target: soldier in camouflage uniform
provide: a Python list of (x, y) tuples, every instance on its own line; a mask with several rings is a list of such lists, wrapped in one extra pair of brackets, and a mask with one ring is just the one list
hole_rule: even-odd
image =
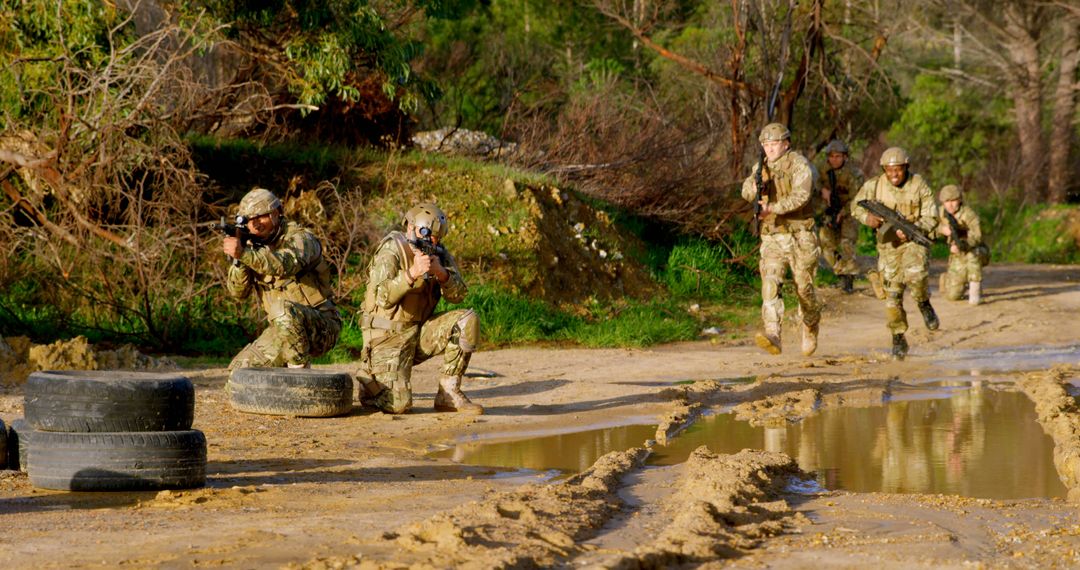
[(882, 174), (866, 182), (852, 202), (852, 215), (862, 223), (877, 230), (878, 269), (882, 275), (887, 296), (886, 302), (888, 327), (892, 334), (892, 356), (901, 361), (909, 351), (905, 336), (908, 326), (906, 313), (903, 306), (903, 292), (909, 288), (929, 331), (939, 328), (939, 319), (930, 303), (928, 284), (929, 249), (909, 239), (904, 233), (858, 205), (860, 200), (873, 200), (895, 210), (906, 219), (928, 233), (937, 226), (937, 206), (930, 188), (920, 175), (909, 172), (909, 160), (905, 151), (897, 147), (886, 149), (881, 158)]
[(854, 280), (858, 270), (856, 264), (855, 249), (858, 238), (859, 225), (850, 215), (849, 202), (854, 193), (862, 186), (864, 179), (862, 172), (856, 166), (848, 164), (849, 149), (845, 143), (839, 140), (832, 140), (824, 149), (826, 164), (819, 177), (818, 184), (821, 190), (823, 221), (819, 230), (819, 239), (823, 257), (840, 280), (842, 289), (846, 293), (852, 293)]
[(294, 222), (284, 219), (281, 201), (267, 189), (256, 188), (242, 198), (237, 215), (245, 217), (251, 240), (246, 244), (237, 237), (224, 237), (223, 252), (234, 260), (227, 277), (227, 290), (233, 298), (244, 299), (253, 293), (257, 295), (266, 314), (269, 325), (257, 339), (242, 349), (229, 365), (230, 369), (245, 367), (282, 367), (301, 368), (310, 367), (311, 358), (326, 353), (336, 344), (342, 325), (339, 313), (332, 299), (329, 266), (323, 257), (321, 243), (313, 233)]
[[(436, 410), (481, 414), (484, 408), (472, 402), (461, 390), (462, 377), (479, 340), (479, 320), (473, 310), (461, 309), (433, 314), (441, 296), (454, 303), (463, 301), (467, 289), (454, 259), (439, 243), (448, 231), (448, 222), (444, 213), (433, 204), (421, 204), (406, 212), (404, 233), (395, 230), (383, 238), (369, 266), (369, 274), (361, 323), (364, 345), (359, 376), (366, 393), (362, 400), (388, 413), (399, 414), (408, 411), (412, 405), (411, 375), (413, 366), (438, 355), (443, 354), (442, 376), (434, 404)], [(417, 246), (418, 240), (426, 240), (437, 249), (437, 254), (426, 254)]]
[[(814, 222), (813, 186), (815, 177), (810, 162), (799, 153), (790, 149), (790, 133), (785, 125), (773, 122), (763, 128), (759, 136), (767, 160), (760, 177), (765, 186), (761, 199), (760, 226), (761, 239), (759, 269), (762, 280), (762, 313), (764, 332), (755, 335), (755, 343), (771, 354), (781, 354), (781, 334), (784, 306), (780, 293), (787, 268), (791, 268), (796, 287), (802, 331), (801, 352), (808, 357), (816, 351), (820, 312), (813, 283), (813, 278), (820, 252)], [(741, 188), (744, 200), (753, 202), (757, 195), (756, 175), (761, 164), (757, 163)]]
[[(950, 245), (950, 253), (947, 273), (942, 274), (940, 289), (947, 299), (955, 301), (962, 298), (966, 287), (968, 291), (968, 300), (971, 305), (978, 305), (981, 301), (981, 288), (983, 260), (982, 252), (986, 250), (982, 240), (979, 218), (973, 209), (962, 203), (962, 192), (956, 185), (947, 185), (940, 190), (939, 197), (942, 207), (941, 218), (938, 225), (938, 233), (948, 238)], [(954, 217), (961, 234), (953, 237), (951, 226), (946, 217), (946, 211)], [(967, 244), (968, 251), (964, 252), (956, 245), (955, 240)]]

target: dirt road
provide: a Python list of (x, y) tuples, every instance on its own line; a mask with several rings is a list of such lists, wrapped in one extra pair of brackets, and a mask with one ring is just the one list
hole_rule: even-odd
[[(540, 481), (534, 472), (460, 464), (428, 456), (429, 451), (461, 439), (566, 432), (594, 427), (668, 420), (655, 439), (673, 436), (704, 408), (737, 405), (748, 418), (776, 412), (772, 402), (790, 401), (785, 421), (797, 421), (823, 405), (858, 405), (863, 393), (880, 405), (892, 382), (939, 374), (943, 363), (977, 357), (992, 365), (996, 348), (1032, 346), (1069, 347), (1080, 343), (1080, 267), (993, 266), (987, 270), (985, 304), (975, 308), (934, 298), (943, 327), (928, 333), (909, 300), (912, 354), (905, 362), (889, 362), (883, 305), (863, 290), (850, 297), (825, 289), (826, 308), (817, 355), (801, 358), (793, 327), (786, 331), (785, 354), (771, 358), (745, 340), (716, 343), (705, 341), (640, 350), (514, 349), (477, 353), (472, 369), (495, 372), (495, 377), (469, 379), (465, 390), (488, 411), (479, 418), (431, 411), (437, 368), (433, 363), (416, 369), (417, 411), (396, 418), (360, 408), (342, 418), (302, 419), (241, 414), (231, 409), (223, 392), (224, 370), (187, 371), (197, 386), (196, 427), (206, 433), (209, 444), (208, 485), (204, 489), (155, 493), (65, 493), (33, 489), (23, 473), (0, 471), (0, 559), (10, 568), (353, 567), (487, 567), (500, 566), (659, 567), (677, 564), (743, 567), (1070, 567), (1080, 564), (1080, 513), (1064, 499), (991, 500), (939, 495), (827, 492), (796, 494), (791, 484), (812, 479), (788, 456), (758, 449), (727, 456), (700, 449), (681, 465), (645, 468), (647, 441), (607, 455), (582, 474), (556, 482)], [(1067, 398), (1053, 389), (1073, 377), (1080, 352), (1043, 377), (1047, 387), (1027, 390), (1034, 398)], [(0, 394), (0, 418), (8, 422), (23, 415), (20, 391)], [(1067, 420), (1078, 412), (1070, 397), (1042, 413), (1047, 422)], [(1070, 427), (1055, 435), (1061, 462), (1069, 462)], [(752, 384), (726, 385), (723, 380), (755, 376)], [(805, 407), (797, 404), (808, 389), (813, 396)]]

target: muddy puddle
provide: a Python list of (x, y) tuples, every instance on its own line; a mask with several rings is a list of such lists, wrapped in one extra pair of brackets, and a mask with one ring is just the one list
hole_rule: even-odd
[(1054, 347), (1025, 346), (967, 350), (947, 350), (937, 352), (934, 356), (934, 366), (944, 371), (961, 372), (975, 376), (1043, 370), (1059, 364), (1080, 364), (1080, 344)]
[[(656, 466), (683, 463), (694, 449), (704, 444), (716, 453), (734, 453), (746, 448), (783, 452), (796, 459), (802, 469), (813, 473), (823, 488), (858, 492), (933, 493), (1000, 499), (1065, 496), (1067, 492), (1052, 463), (1053, 443), (1038, 425), (1033, 403), (1022, 393), (995, 389), (992, 383), (950, 381), (895, 392), (887, 404), (873, 407), (825, 409), (799, 423), (777, 428), (755, 427), (728, 414), (706, 415), (666, 446), (655, 445), (649, 463)], [(655, 426), (633, 425), (506, 441), (466, 441), (434, 455), (462, 463), (560, 473), (580, 472), (605, 453), (641, 445), (655, 436)]]

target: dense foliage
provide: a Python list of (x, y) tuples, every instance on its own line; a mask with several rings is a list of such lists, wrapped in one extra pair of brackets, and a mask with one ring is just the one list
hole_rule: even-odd
[[(348, 304), (361, 288), (366, 249), (401, 213), (397, 202), (448, 195), (477, 181), (521, 177), (575, 188), (625, 220), (661, 230), (643, 238), (653, 244), (646, 261), (667, 296), (658, 302), (598, 298), (562, 308), (523, 298), (513, 282), (529, 275), (493, 271), (466, 303), (485, 312), (490, 340), (568, 341), (604, 345), (692, 338), (705, 325), (739, 323), (723, 306), (755, 296), (753, 239), (744, 233), (747, 207), (735, 192), (757, 152), (756, 132), (770, 115), (792, 127), (794, 147), (819, 162), (818, 151), (834, 135), (846, 139), (869, 176), (885, 146), (902, 145), (934, 188), (958, 182), (979, 210), (997, 260), (1075, 261), (1071, 211), (1050, 205), (1076, 199), (1080, 169), (1076, 156), (1080, 10), (1065, 2), (945, 0), (834, 2), (643, 0), (117, 0), (0, 0), (0, 239), (10, 251), (0, 262), (0, 335), (27, 332), (42, 340), (77, 333), (164, 350), (230, 351), (259, 327), (256, 313), (221, 296), (219, 240), (207, 228), (254, 183), (278, 189), (293, 207), (318, 214)], [(485, 131), (519, 144), (496, 165), (408, 158), (441, 182), (402, 176), (402, 150), (412, 131), (446, 126)], [(485, 225), (518, 227), (522, 209), (494, 210), (477, 197), (464, 216), (505, 215), (509, 222), (472, 225), (473, 249), (508, 247), (506, 232), (486, 233)], [(360, 341), (350, 326), (339, 359)], [(498, 193), (495, 182), (472, 191)]]

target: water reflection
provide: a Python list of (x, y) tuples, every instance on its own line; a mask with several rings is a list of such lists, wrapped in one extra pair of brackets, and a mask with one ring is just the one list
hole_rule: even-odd
[(1023, 394), (986, 389), (982, 382), (974, 382), (969, 389), (951, 391), (948, 398), (899, 400), (880, 407), (827, 409), (797, 425), (780, 428), (754, 428), (725, 414), (704, 419), (667, 448), (659, 449), (653, 461), (660, 464), (680, 463), (696, 446), (705, 445), (716, 452), (731, 453), (750, 448), (784, 452), (795, 458), (804, 470), (815, 472), (823, 487), (863, 492), (940, 493), (986, 498), (1062, 497), (1067, 493), (1052, 463), (1053, 444), (1037, 424), (1033, 405)]
[[(1053, 444), (1037, 424), (1033, 405), (1022, 393), (994, 391), (981, 381), (953, 384), (934, 399), (923, 397), (900, 399), (880, 407), (827, 409), (799, 424), (776, 428), (756, 428), (725, 413), (704, 418), (666, 446), (657, 446), (649, 462), (667, 466), (685, 461), (691, 451), (704, 444), (718, 453), (734, 453), (746, 448), (784, 452), (795, 458), (803, 469), (815, 473), (819, 483), (829, 489), (843, 489), (860, 492), (941, 493), (986, 498), (1064, 497), (1066, 492), (1052, 463)], [(653, 426), (630, 426), (498, 443), (466, 443), (440, 455), (471, 464), (576, 472), (589, 467), (598, 457), (610, 451), (639, 446), (653, 435)]]
[(523, 440), (496, 442), (473, 442), (458, 444), (454, 448), (434, 453), (433, 456), (449, 458), (455, 462), (487, 466), (514, 467), (538, 470), (555, 469), (566, 472), (580, 472), (591, 466), (597, 458), (611, 451), (624, 450), (643, 445), (646, 440), (655, 436), (656, 426), (633, 425), (532, 438)]

